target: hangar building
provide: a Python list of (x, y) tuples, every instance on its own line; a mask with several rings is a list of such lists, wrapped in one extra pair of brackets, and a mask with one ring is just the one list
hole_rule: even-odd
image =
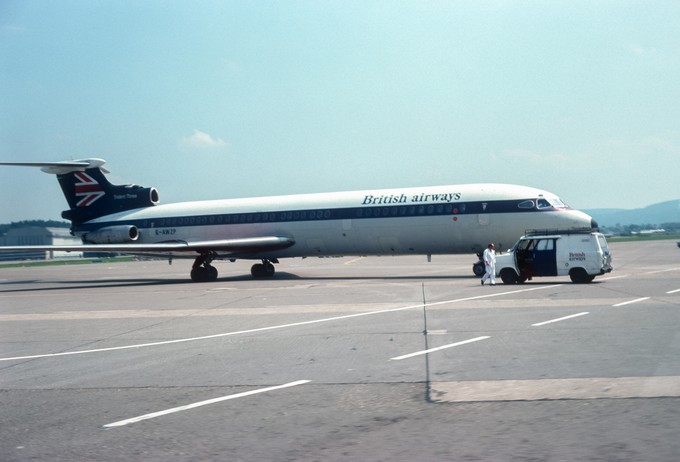
[[(5, 246), (38, 245), (77, 245), (82, 243), (80, 239), (71, 235), (68, 228), (48, 227), (31, 226), (27, 227), (10, 229), (4, 236), (0, 236), (0, 245)], [(0, 260), (5, 261), (28, 260), (44, 260), (62, 258), (79, 258), (83, 257), (83, 252), (40, 251), (24, 252), (0, 252)]]

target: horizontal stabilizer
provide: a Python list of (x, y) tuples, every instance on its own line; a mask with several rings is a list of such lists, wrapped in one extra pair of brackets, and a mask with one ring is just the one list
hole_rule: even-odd
[(40, 168), (45, 173), (61, 175), (78, 171), (83, 171), (89, 168), (95, 168), (99, 167), (104, 173), (110, 173), (101, 166), (107, 161), (97, 158), (90, 158), (81, 160), (71, 161), (49, 162), (30, 162), (0, 163), (0, 165), (9, 166), (36, 167)]

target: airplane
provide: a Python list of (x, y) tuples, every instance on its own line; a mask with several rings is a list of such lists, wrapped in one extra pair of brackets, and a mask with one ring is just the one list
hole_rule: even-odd
[[(211, 263), (216, 260), (260, 260), (250, 268), (254, 278), (272, 277), (280, 258), (303, 257), (427, 255), (479, 253), (492, 241), (498, 250), (513, 243), (529, 229), (598, 229), (598, 224), (589, 215), (568, 206), (553, 193), (529, 187), (505, 184), (471, 184), (293, 195), (159, 204), (159, 192), (153, 187), (112, 184), (105, 178), (104, 159), (90, 158), (77, 161), (0, 163), (0, 165), (38, 167), (44, 172), (56, 175), (69, 206), (61, 215), (72, 223), (71, 233), (82, 239), (83, 245), (16, 246), (0, 247), (0, 251), (71, 251), (120, 253), (163, 258), (194, 258), (190, 276), (194, 282), (216, 281), (219, 272)], [(478, 262), (472, 268), (477, 276), (484, 272)]]

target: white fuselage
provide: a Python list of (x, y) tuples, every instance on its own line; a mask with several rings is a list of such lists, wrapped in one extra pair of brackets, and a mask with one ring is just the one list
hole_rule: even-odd
[(204, 241), (250, 237), (278, 236), (293, 239), (295, 244), (283, 250), (271, 251), (265, 255), (255, 254), (229, 255), (229, 258), (270, 258), (358, 255), (448, 254), (479, 252), (493, 241), (499, 250), (510, 247), (528, 229), (556, 229), (591, 228), (592, 218), (584, 213), (563, 205), (555, 195), (546, 191), (521, 186), (492, 184), (463, 185), (300, 195), (177, 203), (143, 208), (109, 215), (89, 221), (73, 229), (76, 234), (85, 237), (96, 228), (132, 224), (139, 230), (138, 243), (153, 243), (173, 241)]

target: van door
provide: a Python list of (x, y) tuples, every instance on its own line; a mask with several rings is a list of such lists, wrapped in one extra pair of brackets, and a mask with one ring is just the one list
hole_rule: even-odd
[(556, 249), (556, 238), (546, 238), (538, 240), (533, 251), (533, 263), (535, 274), (542, 276), (557, 276)]

